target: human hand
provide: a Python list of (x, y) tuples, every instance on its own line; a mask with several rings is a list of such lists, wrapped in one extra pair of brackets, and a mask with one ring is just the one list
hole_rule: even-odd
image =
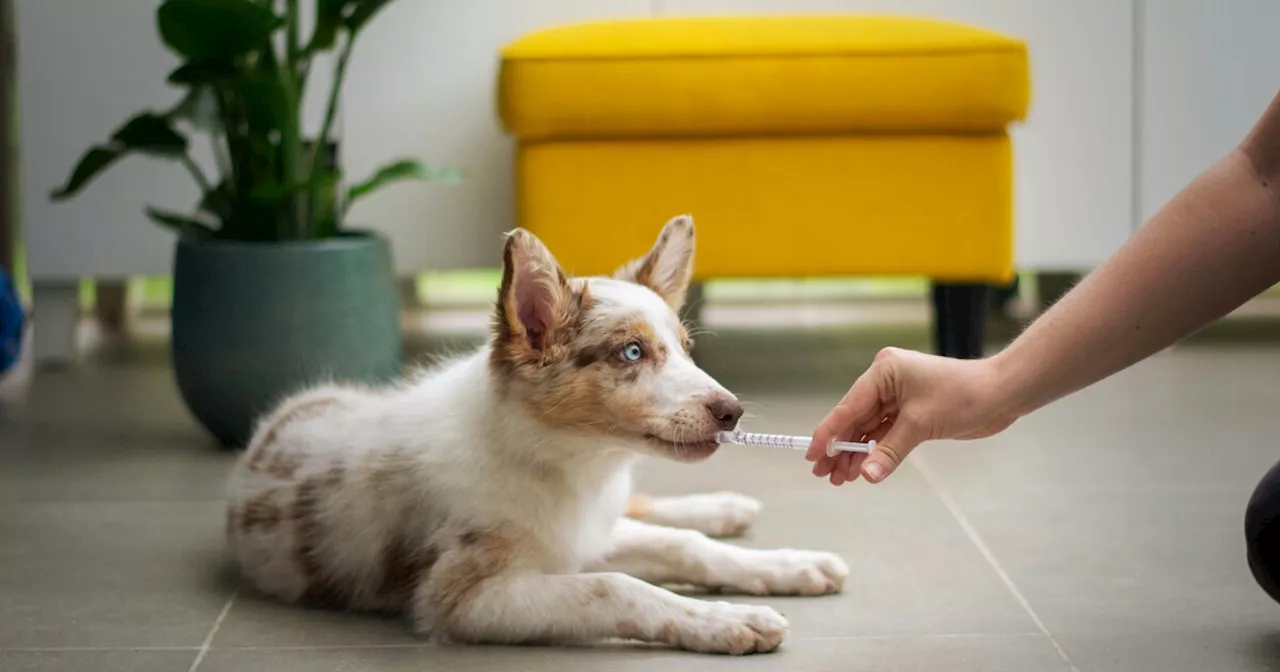
[[(814, 463), (813, 472), (817, 477), (829, 477), (832, 484), (838, 486), (863, 476), (875, 484), (890, 475), (914, 448), (924, 441), (942, 439), (976, 439), (996, 434), (1011, 425), (1017, 417), (1000, 398), (1001, 387), (994, 360), (958, 360), (893, 348), (880, 351), (871, 367), (853, 383), (849, 391), (819, 425), (815, 431), (806, 459)], [(832, 439), (850, 441), (876, 440), (877, 444), (872, 454), (842, 453), (833, 458), (827, 456), (825, 448)]]

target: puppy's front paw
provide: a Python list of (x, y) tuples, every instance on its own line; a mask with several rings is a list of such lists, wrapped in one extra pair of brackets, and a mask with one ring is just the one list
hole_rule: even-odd
[(695, 614), (676, 635), (673, 644), (690, 651), (736, 655), (771, 652), (781, 644), (790, 626), (783, 616), (771, 608), (751, 605), (738, 605), (721, 602), (707, 602), (703, 608), (695, 610)]
[(651, 522), (665, 526), (695, 530), (712, 537), (734, 537), (743, 535), (755, 522), (763, 505), (757, 500), (734, 492), (718, 492), (657, 499), (652, 502)]
[(787, 549), (760, 551), (743, 549), (743, 555), (732, 569), (726, 568), (717, 582), (721, 590), (734, 590), (757, 595), (820, 595), (841, 592), (849, 573), (848, 565), (838, 556), (830, 553)]

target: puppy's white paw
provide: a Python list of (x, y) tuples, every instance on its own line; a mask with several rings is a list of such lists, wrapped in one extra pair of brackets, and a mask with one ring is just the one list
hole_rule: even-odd
[(733, 537), (743, 535), (755, 522), (763, 505), (757, 500), (734, 492), (717, 492), (659, 499), (653, 500), (651, 513), (647, 520), (652, 523), (669, 527), (695, 530), (712, 537)]
[(671, 643), (683, 649), (699, 652), (738, 655), (772, 652), (781, 644), (789, 628), (789, 624), (783, 616), (771, 608), (751, 605), (739, 605), (722, 602), (706, 602), (703, 607), (695, 610), (692, 618), (684, 622)]
[(717, 572), (714, 583), (720, 591), (736, 591), (756, 595), (821, 595), (841, 592), (849, 573), (848, 565), (838, 556), (831, 553), (785, 549), (775, 550), (743, 550), (733, 567), (726, 567)]

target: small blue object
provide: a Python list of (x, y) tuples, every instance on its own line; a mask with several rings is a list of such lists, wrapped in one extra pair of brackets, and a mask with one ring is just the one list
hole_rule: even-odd
[(25, 318), (23, 308), (17, 295), (16, 288), (5, 268), (0, 267), (0, 376), (14, 367), (21, 353)]

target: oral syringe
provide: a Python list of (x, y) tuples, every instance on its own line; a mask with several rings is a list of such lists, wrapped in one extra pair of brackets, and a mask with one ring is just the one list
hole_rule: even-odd
[[(722, 444), (782, 448), (797, 450), (807, 450), (812, 440), (808, 437), (746, 432), (739, 430), (717, 432), (716, 442)], [(834, 457), (842, 452), (867, 453), (873, 452), (876, 444), (874, 440), (864, 443), (858, 442), (836, 441), (832, 440), (827, 446), (826, 453), (828, 457)]]

